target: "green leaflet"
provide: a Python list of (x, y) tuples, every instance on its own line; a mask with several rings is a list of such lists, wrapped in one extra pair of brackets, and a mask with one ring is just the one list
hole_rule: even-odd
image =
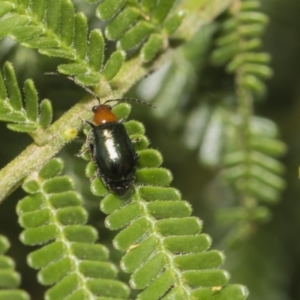
[(7, 299), (26, 300), (30, 299), (29, 295), (25, 291), (18, 289), (20, 282), (20, 278), (19, 274), (15, 270), (15, 265), (14, 261), (10, 258), (8, 256), (4, 255), (10, 246), (8, 239), (4, 236), (0, 234), (0, 299)]
[(163, 45), (163, 41), (161, 36), (157, 34), (152, 34), (145, 44), (143, 46), (141, 52), (141, 54), (143, 61), (148, 62), (154, 59), (155, 55), (161, 50)]
[(105, 30), (106, 37), (110, 39), (111, 40), (115, 40), (120, 38), (129, 27), (137, 21), (140, 16), (140, 14), (139, 10), (134, 7), (127, 7), (119, 13), (118, 18), (116, 18), (109, 23)]
[(21, 132), (34, 133), (40, 128), (45, 129), (49, 126), (52, 120), (52, 108), (50, 100), (43, 100), (39, 106), (38, 101), (38, 95), (32, 80), (26, 80), (24, 86), (24, 106), (22, 99), (21, 92), (19, 88), (14, 70), (11, 64), (7, 62), (4, 64), (3, 73), (0, 72), (0, 120), (8, 123), (8, 128), (15, 131)]
[(53, 117), (52, 106), (50, 100), (46, 99), (45, 99), (41, 102), (40, 107), (40, 114), (39, 123), (43, 129), (45, 129), (49, 126), (51, 122)]
[(87, 44), (86, 42), (88, 29), (87, 25), (87, 21), (85, 15), (81, 13), (79, 13), (75, 15), (75, 21), (74, 40), (74, 44), (77, 53), (80, 58), (81, 59), (85, 59), (86, 54), (87, 50)]
[(13, 4), (8, 2), (3, 2), (0, 9), (0, 17), (1, 17), (9, 12), (13, 9)]
[(108, 60), (105, 65), (102, 73), (106, 80), (109, 81), (113, 79), (119, 71), (121, 69), (122, 65), (125, 60), (126, 56), (124, 52), (122, 51), (116, 50), (118, 51), (113, 52)]
[(157, 0), (152, 1), (150, 0), (140, 0), (141, 4), (142, 10), (147, 12), (148, 13), (153, 11), (153, 10), (156, 6), (158, 2)]
[(98, 6), (97, 11), (97, 15), (100, 19), (107, 20), (113, 17), (117, 12), (120, 9), (124, 6), (127, 1), (125, 0), (111, 0), (113, 1), (107, 0), (105, 0)]
[(128, 50), (132, 48), (137, 45), (141, 44), (150, 34), (153, 30), (152, 24), (150, 24), (147, 22), (143, 21), (139, 21), (134, 27), (130, 28), (118, 42), (118, 47), (122, 50)]
[(25, 82), (25, 92), (26, 106), (27, 114), (30, 119), (34, 121), (38, 118), (38, 100), (34, 85), (32, 81), (29, 80)]
[(95, 229), (86, 225), (87, 219), (87, 213), (83, 207), (81, 198), (73, 189), (73, 183), (69, 177), (60, 175), (63, 168), (63, 162), (59, 159), (52, 159), (37, 173), (35, 178), (24, 183), (23, 187), (30, 195), (21, 200), (18, 205), (17, 210), (19, 217), (19, 222), (24, 229), (21, 235), (22, 242), (27, 245), (34, 245), (45, 243), (45, 245), (29, 254), (28, 261), (30, 266), (39, 270), (38, 279), (41, 284), (52, 285), (46, 293), (47, 299), (64, 299), (67, 295), (75, 298), (79, 295), (93, 297), (110, 297), (110, 299), (127, 299), (129, 290), (126, 285), (115, 279), (117, 271), (116, 267), (107, 261), (108, 251), (102, 244), (95, 244), (97, 233)]
[(168, 0), (164, 1), (159, 1), (154, 9), (152, 17), (154, 21), (160, 24), (163, 23), (171, 9), (175, 1), (173, 0)]
[[(1, 21), (0, 38), (2, 38), (7, 35), (10, 31), (22, 26), (27, 25), (29, 20), (28, 21), (28, 17), (24, 16), (21, 16), (13, 15)], [(26, 29), (26, 26), (25, 27)]]
[(173, 15), (166, 21), (164, 25), (164, 29), (166, 30), (168, 35), (172, 35), (177, 29), (180, 26), (184, 16), (185, 15), (183, 11), (179, 11), (179, 12)]
[(99, 71), (99, 70), (102, 66), (103, 61), (104, 43), (104, 39), (100, 30), (94, 30), (90, 33), (89, 48), (89, 56), (90, 62), (92, 66), (93, 71)]
[[(205, 288), (207, 292), (217, 286), (220, 292), (228, 289), (229, 293), (224, 292), (214, 295), (216, 299), (230, 299), (225, 296), (230, 295), (234, 299), (245, 299), (248, 295), (242, 287), (232, 288), (228, 283), (228, 272), (219, 269), (225, 259), (220, 251), (208, 251), (211, 243), (210, 237), (201, 233), (202, 223), (198, 218), (191, 216), (192, 210), (189, 204), (181, 199), (181, 195), (176, 189), (169, 187), (172, 180), (172, 175), (168, 170), (161, 168), (162, 158), (158, 150), (148, 149), (146, 144), (143, 148), (136, 147), (139, 154), (138, 168), (136, 172), (136, 180), (132, 189), (132, 195), (126, 199), (121, 199), (106, 189), (99, 178), (94, 179), (91, 189), (94, 194), (102, 197), (100, 205), (101, 210), (107, 214), (105, 225), (112, 230), (119, 230), (113, 241), (114, 247), (124, 253), (121, 262), (121, 267), (124, 272), (130, 273), (130, 286), (134, 289), (141, 290), (136, 299), (191, 299)], [(124, 124), (131, 138), (138, 136), (142, 139), (145, 129), (136, 121), (129, 121)], [(120, 104), (112, 109), (125, 120), (129, 113), (128, 104)], [(89, 162), (86, 170), (87, 176), (94, 177), (95, 169), (93, 163)]]

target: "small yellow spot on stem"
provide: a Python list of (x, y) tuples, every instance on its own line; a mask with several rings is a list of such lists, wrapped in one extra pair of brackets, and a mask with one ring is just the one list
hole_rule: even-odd
[(64, 136), (67, 140), (71, 140), (77, 137), (78, 133), (77, 129), (73, 127), (70, 127), (66, 129), (63, 134)]

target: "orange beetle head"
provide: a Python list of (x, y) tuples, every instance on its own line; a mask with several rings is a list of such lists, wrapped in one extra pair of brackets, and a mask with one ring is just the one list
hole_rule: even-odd
[(94, 116), (93, 121), (96, 127), (97, 126), (98, 126), (105, 123), (113, 123), (118, 122), (118, 120), (111, 110), (112, 109), (111, 106), (103, 104), (103, 105), (94, 106), (92, 109), (93, 113), (94, 111)]

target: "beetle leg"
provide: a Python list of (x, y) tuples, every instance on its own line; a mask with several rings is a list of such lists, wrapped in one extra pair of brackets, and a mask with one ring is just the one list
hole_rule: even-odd
[(89, 151), (91, 159), (96, 166), (96, 161), (93, 154), (94, 150), (94, 147), (92, 143), (88, 143), (90, 144), (87, 144), (87, 147)]
[(92, 183), (98, 176), (97, 172), (95, 172), (95, 173), (90, 179), (90, 183)]
[(80, 157), (86, 152), (89, 151), (89, 148), (86, 148), (80, 151), (76, 154), (75, 155), (75, 156)]
[[(90, 151), (90, 146), (89, 146), (91, 143), (91, 130), (90, 130), (87, 137), (86, 144), (86, 148), (80, 151), (74, 156), (80, 157), (87, 151), (89, 151), (91, 155), (92, 153)], [(84, 121), (86, 120), (81, 120)], [(91, 156), (92, 158), (92, 155)]]
[(104, 176), (101, 176), (100, 171), (98, 177), (99, 175), (105, 187), (108, 187), (110, 190), (110, 184)]
[[(89, 149), (91, 159), (95, 166), (97, 166), (96, 161), (94, 158), (93, 154), (93, 150), (94, 150), (93, 144), (89, 143), (91, 144), (88, 144), (88, 151)], [(102, 179), (103, 181), (99, 168), (96, 167), (96, 170), (93, 176), (90, 178), (90, 182), (91, 182), (98, 177)]]

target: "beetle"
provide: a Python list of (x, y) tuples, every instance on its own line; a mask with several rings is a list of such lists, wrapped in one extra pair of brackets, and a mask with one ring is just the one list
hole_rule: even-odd
[[(101, 104), (99, 97), (91, 90), (77, 81), (71, 76), (66, 77), (71, 80), (81, 87), (98, 100), (99, 104), (93, 107), (92, 110), (94, 114), (93, 121), (84, 120), (91, 128), (86, 141), (87, 150), (89, 150), (91, 158), (96, 167), (96, 175), (101, 178), (104, 184), (110, 191), (114, 192), (118, 197), (125, 197), (135, 181), (135, 173), (139, 156), (135, 151), (133, 144), (129, 137), (122, 120), (118, 120), (114, 113), (112, 111), (112, 106), (107, 104), (107, 103), (115, 101), (119, 102), (124, 101), (130, 101), (140, 103), (155, 108), (155, 106), (140, 100), (130, 98), (114, 99), (110, 99)], [(47, 75), (58, 75), (56, 72), (48, 72)], [(93, 144), (91, 141), (91, 132), (93, 135)], [(80, 156), (85, 150), (77, 155)]]
[(96, 173), (102, 180), (106, 187), (117, 195), (117, 196), (124, 197), (131, 187), (135, 179), (135, 173), (139, 155), (135, 152), (133, 144), (129, 137), (122, 120), (118, 120), (114, 113), (112, 111), (112, 106), (106, 104), (111, 101), (122, 100), (124, 99), (112, 99), (107, 101), (103, 104), (100, 104), (91, 108), (94, 114), (93, 123), (86, 120), (85, 121), (91, 128), (94, 142), (90, 143), (90, 132), (87, 141), (87, 146), (90, 151), (91, 157), (96, 166)]

